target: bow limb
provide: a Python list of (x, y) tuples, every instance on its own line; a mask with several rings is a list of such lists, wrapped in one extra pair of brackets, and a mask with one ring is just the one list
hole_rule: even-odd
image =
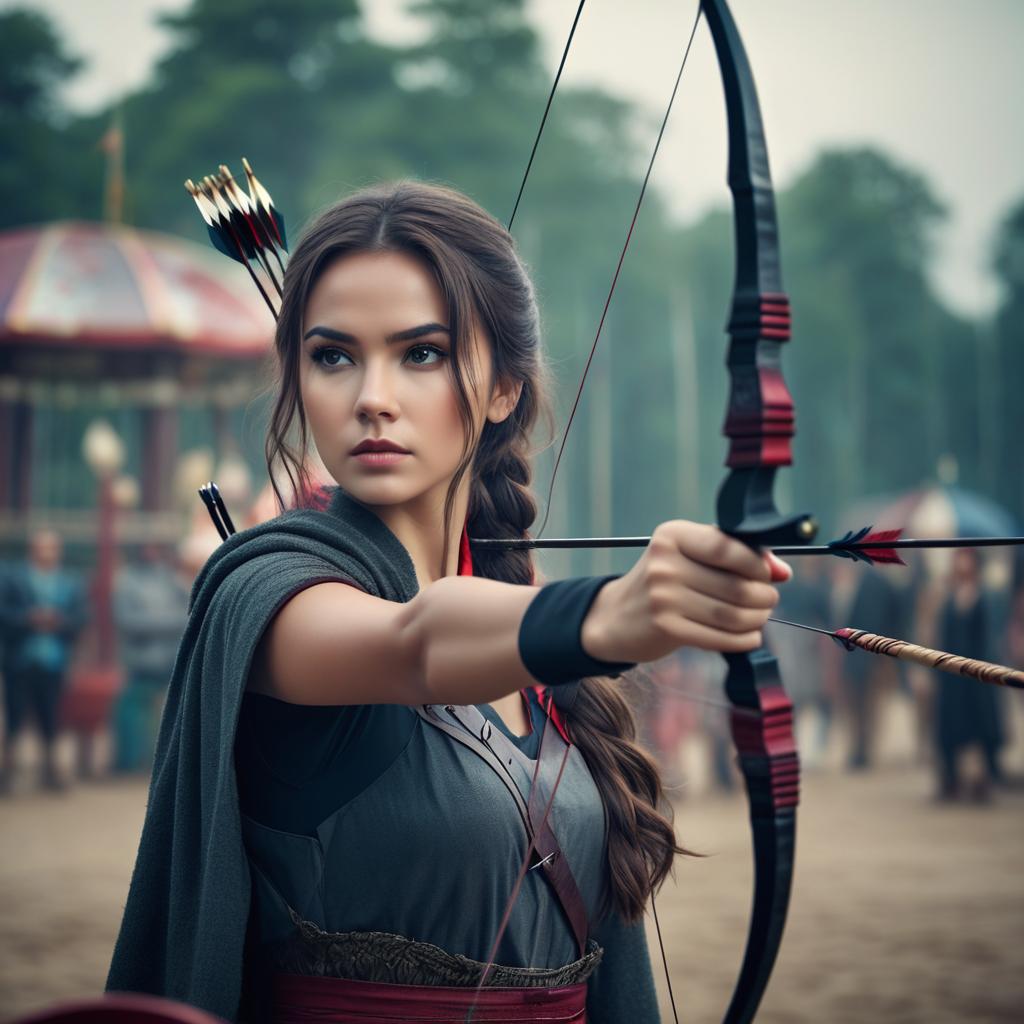
[[(728, 181), (733, 198), (736, 252), (736, 276), (728, 329), (730, 337), (728, 360), (731, 384), (725, 433), (729, 440), (728, 473), (718, 495), (717, 516), (720, 527), (751, 545), (806, 544), (814, 537), (814, 523), (806, 516), (782, 517), (774, 504), (773, 487), (776, 468), (792, 464), (793, 402), (780, 371), (780, 345), (789, 339), (789, 303), (782, 290), (775, 206), (762, 124), (753, 75), (726, 0), (700, 0), (721, 69), (728, 119), (729, 157)], [(731, 730), (749, 800), (755, 864), (753, 906), (743, 964), (724, 1020), (729, 1024), (744, 1024), (754, 1018), (773, 968), (785, 925), (794, 867), (796, 811), (799, 795), (799, 765), (792, 725), (792, 704), (784, 689), (776, 660), (766, 648), (727, 657), (726, 693), (733, 708)]]

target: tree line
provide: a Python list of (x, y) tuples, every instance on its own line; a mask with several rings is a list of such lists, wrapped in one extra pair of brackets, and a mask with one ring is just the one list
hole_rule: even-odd
[[(195, 0), (184, 12), (161, 16), (171, 43), (146, 83), (119, 103), (126, 140), (127, 221), (203, 241), (202, 227), (181, 183), (246, 154), (296, 231), (307, 217), (342, 194), (371, 181), (407, 176), (452, 184), (507, 221), (550, 82), (523, 0), (418, 0), (410, 5), (425, 30), (416, 44), (390, 47), (369, 36), (357, 0)], [(796, 467), (782, 481), (784, 503), (816, 512), (830, 535), (854, 525), (846, 510), (865, 497), (892, 494), (930, 482), (941, 455), (956, 456), (962, 484), (987, 494), (1024, 519), (1024, 487), (1015, 443), (1024, 433), (1024, 409), (1016, 394), (1024, 373), (1019, 323), (1024, 315), (1024, 197), (1005, 217), (992, 247), (992, 265), (1003, 295), (995, 318), (974, 321), (951, 311), (929, 281), (934, 241), (947, 213), (924, 174), (874, 148), (824, 151), (778, 195), (785, 285), (794, 306), (794, 340), (784, 353), (784, 372), (797, 401)], [(711, 517), (725, 449), (720, 433), (725, 401), (724, 324), (732, 280), (732, 213), (723, 207), (686, 226), (673, 221), (656, 189), (648, 194), (559, 478), (548, 532), (642, 533), (671, 516)], [(595, 88), (560, 89), (514, 230), (539, 290), (549, 355), (558, 383), (559, 422), (564, 424), (643, 172), (637, 112), (629, 103)], [(98, 146), (113, 111), (78, 114), (61, 105), (61, 88), (82, 66), (44, 15), (16, 8), (0, 16), (0, 227), (100, 214), (105, 157)], [(539, 459), (538, 485), (545, 492), (551, 452)], [(571, 564), (583, 571), (598, 557), (580, 553)], [(259, 465), (258, 437), (245, 447)]]

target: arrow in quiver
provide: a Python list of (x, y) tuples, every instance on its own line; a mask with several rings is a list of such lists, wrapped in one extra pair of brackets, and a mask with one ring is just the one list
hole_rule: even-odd
[(216, 249), (245, 267), (272, 314), (277, 320), (287, 255), (287, 245), (284, 219), (277, 210), (269, 193), (256, 177), (248, 161), (243, 157), (249, 192), (243, 191), (226, 165), (221, 164), (216, 175), (205, 175), (198, 183), (189, 178), (184, 185), (195, 201), (206, 226), (211, 241)]

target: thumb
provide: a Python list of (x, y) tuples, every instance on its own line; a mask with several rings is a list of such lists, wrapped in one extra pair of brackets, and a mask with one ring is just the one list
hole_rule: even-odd
[(793, 573), (792, 567), (786, 562), (779, 558), (772, 552), (768, 551), (764, 553), (765, 560), (771, 573), (771, 582), (786, 582), (792, 577)]

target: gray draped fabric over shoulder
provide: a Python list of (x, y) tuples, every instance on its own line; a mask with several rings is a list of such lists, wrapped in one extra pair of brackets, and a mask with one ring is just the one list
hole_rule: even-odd
[[(310, 585), (331, 580), (349, 583), (386, 600), (407, 602), (418, 592), (415, 571), (406, 550), (378, 517), (336, 488), (326, 511), (295, 510), (229, 537), (208, 560), (193, 586), (186, 629), (177, 655), (159, 735), (145, 821), (122, 922), (107, 981), (107, 990), (151, 993), (178, 999), (235, 1021), (239, 1011), (251, 896), (250, 866), (245, 849), (234, 762), (235, 731), (253, 653), (268, 623), (287, 600)], [(629, 1018), (640, 1024), (658, 1020), (643, 924), (625, 925), (614, 915), (593, 925), (592, 937), (605, 948), (604, 961), (588, 982), (588, 1018), (599, 1024)]]
[(187, 626), (177, 655), (159, 735), (145, 821), (122, 924), (107, 981), (107, 990), (146, 992), (178, 998), (233, 1020), (241, 992), (243, 951), (250, 900), (250, 874), (243, 844), (232, 744), (240, 705), (255, 645), (278, 609), (294, 594), (321, 581), (354, 582), (368, 593), (393, 601), (409, 601), (417, 591), (415, 571), (406, 550), (377, 517), (339, 491), (333, 495), (331, 511), (291, 510), (268, 522), (228, 537), (208, 561), (193, 585)]

